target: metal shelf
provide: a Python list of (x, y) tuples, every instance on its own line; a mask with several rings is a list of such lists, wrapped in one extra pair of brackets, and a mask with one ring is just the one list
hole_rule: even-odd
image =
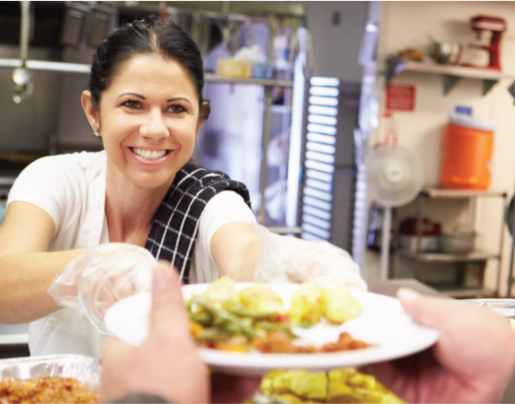
[[(27, 69), (32, 70), (69, 73), (89, 74), (91, 70), (91, 66), (87, 64), (70, 63), (50, 61), (27, 60), (26, 65)], [(0, 68), (14, 68), (21, 67), (23, 63), (21, 59), (14, 59), (0, 58)]]
[(454, 65), (448, 65), (432, 64), (405, 60), (401, 58), (393, 57), (387, 59), (386, 85), (390, 84), (394, 77), (405, 71), (411, 72), (442, 75), (444, 79), (444, 87), (443, 92), (446, 96), (456, 84), (463, 78), (468, 78), (483, 80), (483, 95), (486, 95), (495, 84), (500, 80), (513, 78), (513, 75), (504, 73), (496, 70), (484, 68), (471, 67)]
[(13, 185), (16, 178), (14, 177), (0, 177), (0, 187), (10, 187)]
[(475, 251), (471, 253), (467, 254), (461, 254), (433, 253), (416, 253), (400, 251), (399, 253), (403, 256), (408, 257), (414, 259), (418, 261), (430, 263), (443, 263), (466, 262), (472, 262), (485, 261), (489, 259), (500, 259), (500, 255), (495, 253), (488, 252), (482, 251)]
[(280, 87), (293, 88), (293, 81), (285, 80), (262, 79), (248, 78), (244, 78), (228, 77), (213, 75), (215, 74), (205, 73), (205, 82), (214, 83), (227, 83), (242, 84), (261, 85), (269, 87)]
[(497, 297), (497, 293), (489, 289), (476, 287), (469, 287), (461, 288), (454, 286), (448, 286), (442, 287), (436, 286), (432, 286), (442, 294), (450, 297), (457, 298), (470, 298), (493, 297)]
[[(91, 70), (91, 66), (87, 64), (83, 64), (59, 62), (28, 60), (26, 62), (26, 66), (29, 70), (33, 70), (68, 73), (89, 74)], [(287, 80), (262, 79), (229, 77), (219, 76), (209, 73), (205, 73), (205, 82), (214, 83), (230, 83), (239, 84), (260, 85), (268, 87), (278, 87), (293, 88), (293, 81)], [(21, 59), (12, 59), (0, 58), (0, 68), (14, 68), (21, 67), (22, 63)]]
[(0, 335), (0, 346), (5, 345), (14, 345), (27, 344), (28, 342), (28, 334), (9, 334), (5, 335)]
[(268, 231), (279, 234), (299, 234), (303, 231), (301, 227), (268, 227)]
[(454, 199), (459, 198), (486, 197), (506, 197), (507, 193), (503, 191), (487, 190), (483, 191), (479, 190), (459, 190), (436, 188), (424, 188), (418, 195), (422, 197), (437, 198), (450, 198)]
[[(491, 190), (482, 191), (470, 190), (458, 190), (444, 189), (433, 187), (426, 187), (419, 194), (417, 200), (417, 219), (420, 224), (424, 215), (424, 205), (428, 199), (469, 199), (469, 212), (472, 223), (476, 215), (477, 198), (482, 197), (492, 197), (502, 198), (503, 207), (499, 212), (502, 217), (500, 231), (499, 250), (495, 252), (478, 250), (474, 251), (469, 254), (432, 253), (419, 251), (417, 252), (399, 251), (400, 256), (412, 259), (418, 263), (429, 264), (457, 264), (457, 267), (465, 270), (470, 267), (462, 265), (465, 263), (482, 262), (489, 260), (497, 260), (496, 281), (496, 287), (494, 291), (480, 287), (471, 288), (464, 285), (452, 285), (447, 286), (443, 285), (428, 285), (438, 289), (446, 290), (447, 295), (461, 298), (479, 296), (498, 296), (500, 288), (504, 229), (504, 214), (506, 203), (507, 193), (503, 191)], [(422, 237), (421, 232), (416, 237)], [(417, 227), (421, 230), (421, 225)]]
[[(176, 9), (187, 12), (193, 12), (208, 16), (217, 15), (226, 17), (230, 13), (232, 18), (234, 15), (259, 16), (267, 16), (271, 14), (287, 17), (305, 17), (306, 13), (306, 7), (301, 4), (296, 4), (284, 2), (269, 1), (251, 2), (209, 1), (168, 1), (164, 4), (172, 12)], [(157, 12), (162, 2), (158, 1), (131, 2), (137, 5), (125, 4), (119, 6), (118, 2), (110, 1), (109, 3), (117, 5), (119, 8), (128, 10), (133, 9), (153, 12)]]

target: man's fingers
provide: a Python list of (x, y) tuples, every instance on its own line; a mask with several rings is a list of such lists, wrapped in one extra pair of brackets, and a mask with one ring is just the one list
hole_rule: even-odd
[(180, 329), (187, 330), (188, 324), (186, 308), (182, 295), (178, 273), (167, 263), (159, 262), (155, 268), (153, 274), (152, 301), (152, 307), (150, 317), (150, 325), (151, 333), (164, 329), (176, 328)]
[(405, 288), (402, 288), (397, 291), (397, 296), (407, 314), (411, 317), (418, 323), (425, 326), (441, 329), (444, 323), (448, 321), (449, 317), (453, 314), (456, 302), (448, 299), (441, 299), (433, 297), (423, 296), (413, 290)]

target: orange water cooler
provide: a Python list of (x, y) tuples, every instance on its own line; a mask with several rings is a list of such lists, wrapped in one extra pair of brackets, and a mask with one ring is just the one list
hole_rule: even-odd
[(490, 184), (492, 172), (490, 168), (493, 150), (493, 143), (495, 126), (491, 123), (471, 119), (451, 118), (450, 123), (445, 128), (443, 144), (443, 158), (441, 164), (440, 181), (443, 188), (454, 189), (479, 190), (487, 190)]

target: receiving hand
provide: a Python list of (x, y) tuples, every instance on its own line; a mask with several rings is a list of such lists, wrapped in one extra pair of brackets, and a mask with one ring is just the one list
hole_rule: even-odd
[(151, 289), (152, 269), (156, 264), (156, 260), (149, 251), (136, 245), (121, 243), (106, 243), (88, 250), (70, 262), (49, 288), (48, 292), (60, 306), (65, 307), (79, 311), (91, 319), (100, 331), (104, 331), (103, 318), (106, 310), (117, 301), (134, 294)]
[(150, 317), (150, 331), (146, 340), (138, 348), (115, 339), (110, 340), (104, 350), (100, 391), (101, 402), (112, 402), (123, 398), (132, 393), (143, 393), (161, 397), (169, 402), (184, 403), (205, 403), (209, 401), (209, 385), (207, 368), (198, 355), (196, 345), (190, 335), (187, 311), (181, 293), (179, 275), (166, 263), (159, 263), (153, 273), (152, 306)]
[(464, 305), (454, 301), (421, 296), (412, 290), (400, 289), (398, 296), (405, 310), (417, 323), (438, 329), (440, 333), (439, 341), (430, 349), (413, 356), (395, 361), (366, 366), (362, 370), (375, 376), (387, 387), (404, 400), (411, 403), (490, 403), (499, 402), (515, 368), (515, 333), (504, 318), (486, 308)]

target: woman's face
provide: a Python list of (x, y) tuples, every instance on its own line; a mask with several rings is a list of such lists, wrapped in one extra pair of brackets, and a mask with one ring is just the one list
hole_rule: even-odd
[(196, 133), (200, 127), (199, 119), (199, 101), (193, 83), (180, 63), (154, 54), (136, 56), (124, 63), (116, 75), (112, 83), (102, 94), (97, 119), (98, 126), (108, 158), (108, 169), (113, 172), (115, 180), (121, 179), (119, 175), (141, 188), (169, 187), (175, 175), (190, 158), (194, 149)]

